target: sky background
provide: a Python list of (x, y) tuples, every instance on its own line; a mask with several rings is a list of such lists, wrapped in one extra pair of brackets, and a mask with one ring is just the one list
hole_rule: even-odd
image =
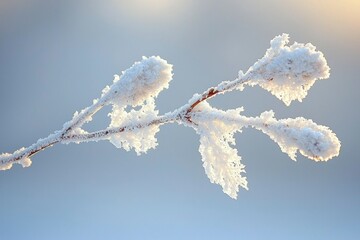
[[(247, 1), (181, 0), (170, 1), (162, 0), (103, 1), (97, 0), (0, 0), (0, 152), (11, 152), (23, 146), (27, 146), (58, 129), (71, 118), (74, 112), (87, 106), (100, 95), (101, 89), (112, 82), (113, 74), (119, 74), (144, 56), (158, 55), (174, 65), (174, 77), (169, 89), (161, 93), (156, 101), (161, 114), (183, 105), (194, 93), (203, 91), (221, 81), (234, 79), (240, 69), (245, 70), (264, 54), (272, 38), (284, 32), (290, 34), (291, 42), (310, 42), (323, 52), (331, 69), (331, 78), (316, 83), (302, 103), (295, 102), (289, 107), (261, 88), (247, 88), (242, 92), (234, 92), (211, 99), (211, 104), (222, 109), (244, 106), (244, 115), (255, 116), (266, 110), (274, 109), (276, 118), (304, 116), (332, 129), (342, 142), (340, 156), (325, 163), (317, 163), (300, 156), (295, 163), (265, 135), (253, 129), (245, 129), (243, 133), (236, 135), (237, 147), (246, 167), (250, 191), (241, 189), (237, 200), (233, 200), (223, 193), (220, 186), (210, 183), (203, 169), (199, 151), (199, 137), (192, 129), (174, 124), (163, 126), (158, 134), (158, 148), (140, 156), (117, 148), (108, 142), (81, 144), (58, 145), (34, 156), (32, 166), (26, 169), (17, 164), (9, 171), (0, 172), (0, 239), (261, 239), (358, 239), (360, 234), (360, 171), (359, 136), (360, 70), (360, 0)], [(109, 123), (107, 115), (109, 108), (105, 108), (86, 127), (87, 131), (105, 128)]]

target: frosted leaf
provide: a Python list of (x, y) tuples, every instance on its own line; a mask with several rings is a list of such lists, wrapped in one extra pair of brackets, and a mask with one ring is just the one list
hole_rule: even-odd
[[(203, 166), (208, 177), (212, 183), (220, 184), (224, 192), (232, 198), (236, 199), (239, 186), (247, 189), (247, 178), (240, 175), (245, 172), (243, 163), (241, 165), (241, 158), (237, 153), (237, 149), (231, 147), (230, 145), (235, 145), (234, 133), (241, 130), (241, 125), (233, 123), (226, 123), (221, 120), (221, 115), (238, 115), (242, 109), (230, 110), (226, 112), (210, 107), (207, 102), (203, 102), (196, 107), (196, 111), (200, 111), (206, 114), (195, 114), (192, 119), (197, 123), (196, 131), (200, 136), (200, 145), (199, 150), (202, 156)], [(219, 116), (219, 118), (207, 117), (206, 112), (214, 113)]]
[(26, 149), (23, 147), (16, 151), (12, 154), (6, 153), (1, 154), (0, 157), (0, 170), (6, 170), (10, 169), (13, 165), (15, 163), (22, 165), (23, 168), (28, 167), (31, 165), (32, 161), (27, 157), (22, 158), (19, 160), (9, 163), (10, 162), (3, 163), (7, 158), (13, 156), (11, 155), (16, 155), (24, 151)]
[(296, 43), (290, 46), (286, 46), (289, 42), (289, 38), (288, 34), (283, 34), (276, 37), (271, 41), (271, 46), (267, 51), (264, 57), (257, 61), (247, 72), (247, 77), (254, 79), (255, 80), (248, 83), (251, 85), (259, 84), (263, 88), (267, 90), (288, 105), (294, 100), (302, 101), (302, 99), (306, 97), (308, 91), (317, 79), (325, 79), (329, 77), (329, 72), (330, 68), (327, 64), (326, 60), (321, 52), (316, 50), (315, 46), (309, 43), (306, 44)]
[(339, 140), (333, 132), (327, 126), (318, 125), (311, 120), (300, 117), (293, 119), (290, 118), (286, 119), (276, 120), (272, 111), (263, 113), (260, 117), (263, 121), (262, 126), (256, 128), (260, 129), (279, 145), (282, 151), (288, 154), (291, 159), (296, 160), (296, 152), (298, 151), (303, 155), (315, 161), (326, 161), (338, 155), (340, 150), (341, 145)]
[(167, 61), (162, 59), (158, 56), (152, 56), (151, 58), (143, 57), (142, 61), (134, 63), (132, 67), (122, 72), (122, 76), (115, 75), (113, 83), (110, 87), (106, 86), (103, 90), (102, 99), (120, 105), (128, 105), (137, 106), (142, 104), (142, 102), (151, 97), (157, 97), (162, 90), (169, 87), (169, 83), (172, 79), (172, 65), (168, 64)]
[[(133, 148), (139, 156), (142, 153), (146, 153), (150, 149), (154, 149), (157, 145), (157, 140), (155, 136), (159, 129), (159, 125), (151, 125), (143, 128), (135, 127), (129, 131), (124, 131), (110, 137), (110, 142), (119, 148), (123, 148), (128, 151)], [(109, 128), (116, 128), (124, 126), (134, 126), (134, 124), (138, 124), (157, 117), (158, 112), (155, 108), (154, 100), (151, 98), (143, 104), (139, 110), (132, 110), (128, 112), (126, 111), (124, 106), (113, 105), (113, 111), (109, 114), (111, 118), (111, 122)]]

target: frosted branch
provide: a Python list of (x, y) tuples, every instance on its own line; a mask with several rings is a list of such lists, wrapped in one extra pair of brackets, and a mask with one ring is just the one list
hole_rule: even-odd
[[(200, 145), (199, 150), (202, 157), (204, 169), (211, 182), (220, 185), (225, 193), (236, 199), (240, 187), (247, 189), (247, 179), (241, 174), (245, 173), (245, 166), (241, 163), (241, 159), (235, 146), (234, 134), (241, 131), (243, 127), (252, 127), (261, 131), (277, 143), (282, 151), (288, 154), (291, 159), (295, 160), (297, 152), (310, 159), (317, 161), (326, 161), (338, 155), (340, 150), (340, 142), (336, 136), (329, 128), (316, 124), (311, 120), (300, 117), (293, 119), (275, 119), (273, 111), (267, 111), (256, 117), (247, 117), (242, 115), (243, 108), (232, 109), (225, 111), (214, 108), (207, 101), (220, 94), (235, 90), (241, 90), (248, 85), (252, 86), (257, 85), (267, 90), (288, 105), (294, 100), (302, 101), (310, 88), (316, 80), (328, 78), (330, 69), (322, 53), (316, 50), (313, 45), (295, 43), (288, 47), (289, 39), (287, 33), (274, 38), (264, 56), (248, 69), (245, 74), (240, 70), (237, 79), (222, 82), (216, 86), (208, 89), (201, 94), (195, 94), (185, 105), (161, 116), (156, 108), (156, 99), (161, 91), (168, 88), (173, 75), (172, 66), (159, 57), (145, 57), (128, 69), (122, 72), (121, 76), (115, 75), (112, 85), (104, 87), (100, 98), (94, 100), (92, 105), (74, 114), (73, 118), (64, 124), (62, 128), (45, 138), (38, 141), (27, 148), (21, 148), (12, 154), (4, 153), (0, 155), (0, 170), (10, 169), (15, 162), (25, 167), (30, 167), (31, 163), (30, 157), (47, 148), (59, 143), (82, 143), (86, 142), (108, 140), (115, 146), (127, 150), (133, 150), (139, 155), (153, 149), (158, 145), (156, 135), (161, 125), (175, 123), (193, 128), (200, 136)], [(93, 132), (87, 132), (82, 128), (84, 124), (90, 122), (95, 114), (106, 105), (111, 105), (112, 109), (109, 115), (111, 121), (109, 126), (105, 129)]]

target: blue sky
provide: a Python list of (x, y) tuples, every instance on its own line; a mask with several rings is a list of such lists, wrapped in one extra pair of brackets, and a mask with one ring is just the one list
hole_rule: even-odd
[[(359, 112), (356, 107), (359, 103), (360, 5), (359, 1), (282, 1), (189, 1), (142, 1), (87, 1), (1, 0), (0, 7), (0, 98), (1, 121), (0, 152), (9, 152), (28, 145), (60, 128), (75, 112), (91, 104), (92, 99), (97, 98), (104, 86), (111, 83), (114, 74), (119, 74), (143, 56), (159, 55), (174, 66), (174, 77), (169, 89), (161, 93), (156, 102), (161, 114), (183, 105), (194, 93), (203, 91), (221, 81), (234, 79), (240, 69), (245, 70), (263, 55), (273, 37), (285, 32), (290, 34), (291, 41), (310, 42), (323, 52), (331, 69), (331, 78), (316, 83), (302, 104), (297, 102), (288, 107), (267, 92), (257, 87), (220, 96), (210, 101), (215, 107), (226, 109), (244, 106), (246, 116), (254, 116), (272, 108), (278, 118), (303, 116), (332, 129), (343, 143), (340, 156), (325, 163), (316, 163), (301, 156), (296, 163), (290, 159), (265, 135), (252, 129), (236, 135), (237, 147), (246, 167), (250, 191), (240, 190), (238, 200), (231, 199), (221, 191), (221, 187), (210, 183), (203, 169), (199, 151), (199, 138), (191, 129), (175, 125), (164, 125), (158, 133), (158, 148), (142, 156), (116, 148), (108, 142), (81, 144), (58, 145), (33, 157), (33, 166), (23, 169), (20, 165), (0, 174), (0, 239), (355, 239), (359, 234), (360, 195)], [(86, 128), (92, 130), (102, 129), (110, 123), (104, 108)]]

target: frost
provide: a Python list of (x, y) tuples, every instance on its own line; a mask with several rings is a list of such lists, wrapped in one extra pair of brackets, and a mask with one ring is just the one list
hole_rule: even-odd
[[(11, 169), (13, 164), (11, 163), (5, 162), (7, 163), (1, 163), (0, 166), (0, 170), (6, 170)], [(12, 154), (4, 153), (1, 155), (0, 154), (0, 159), (2, 159), (6, 157), (11, 155)]]
[[(159, 57), (152, 57), (148, 58), (144, 57), (141, 62), (137, 62), (130, 68), (124, 71), (120, 77), (115, 74), (113, 86), (104, 88), (102, 98), (109, 99), (112, 106), (112, 112), (108, 115), (112, 118), (109, 128), (118, 128), (122, 126), (131, 125), (135, 123), (152, 119), (157, 117), (158, 113), (155, 109), (155, 102), (154, 98), (164, 89), (168, 87), (172, 77), (172, 66)], [(131, 131), (125, 131), (110, 137), (110, 142), (119, 148), (123, 148), (128, 151), (133, 148), (138, 155), (156, 147), (158, 142), (155, 136), (159, 130), (159, 126), (154, 125), (144, 128), (135, 126)], [(128, 113), (126, 110), (126, 105), (136, 106), (140, 106), (139, 110), (132, 109)]]
[(21, 167), (25, 167), (23, 168), (28, 167), (32, 164), (32, 162), (30, 158), (29, 158), (23, 158), (17, 162), (23, 166)]
[(259, 84), (263, 88), (267, 90), (288, 105), (294, 100), (302, 101), (302, 99), (306, 97), (308, 91), (317, 79), (325, 79), (329, 77), (329, 68), (325, 59), (322, 53), (316, 50), (315, 46), (309, 43), (305, 44), (295, 43), (290, 46), (286, 46), (289, 42), (289, 38), (288, 34), (283, 34), (276, 37), (271, 41), (271, 46), (267, 51), (264, 57), (257, 61), (248, 71), (245, 75), (254, 79), (248, 84), (253, 85)]
[(11, 169), (14, 163), (16, 163), (22, 165), (23, 168), (28, 167), (32, 164), (32, 161), (27, 157), (20, 158), (20, 159), (11, 163), (4, 163), (4, 160), (7, 158), (12, 157), (10, 156), (19, 154), (25, 150), (27, 150), (23, 147), (16, 151), (12, 154), (6, 153), (1, 154), (0, 157), (0, 170), (6, 170)]
[(115, 75), (113, 83), (111, 87), (104, 87), (102, 98), (112, 101), (112, 103), (122, 106), (126, 105), (139, 106), (147, 99), (158, 96), (161, 91), (169, 87), (169, 83), (172, 79), (172, 65), (169, 64), (164, 60), (159, 57), (152, 56), (151, 58), (143, 57), (142, 61), (136, 63), (128, 69), (122, 72), (122, 76)]
[(257, 127), (259, 129), (268, 135), (278, 144), (283, 152), (288, 154), (291, 159), (296, 160), (296, 152), (298, 151), (304, 156), (316, 161), (326, 161), (338, 155), (340, 150), (341, 145), (339, 140), (333, 132), (327, 126), (318, 125), (311, 120), (300, 117), (293, 119), (290, 118), (286, 119), (276, 120), (272, 111), (263, 113), (260, 117), (263, 123)]
[[(123, 148), (128, 151), (134, 148), (137, 154), (146, 153), (150, 149), (154, 149), (157, 145), (157, 139), (154, 137), (159, 130), (159, 125), (155, 125), (145, 128), (139, 128), (135, 126), (131, 131), (125, 131), (120, 134), (113, 135), (109, 140), (114, 145), (119, 148)], [(134, 124), (142, 121), (146, 121), (150, 119), (154, 119), (158, 115), (158, 111), (155, 110), (155, 105), (154, 100), (151, 98), (144, 103), (138, 111), (133, 109), (129, 112), (126, 111), (125, 108), (118, 105), (113, 105), (113, 111), (109, 114), (111, 118), (111, 122), (109, 128), (115, 128), (123, 126), (130, 126)]]
[[(238, 116), (242, 110), (242, 108), (225, 112), (212, 107), (206, 102), (202, 102), (194, 111), (201, 111), (202, 115), (194, 115), (193, 119), (196, 121), (197, 125), (196, 130), (200, 137), (200, 145), (199, 150), (202, 156), (203, 166), (207, 175), (211, 182), (222, 186), (224, 193), (235, 199), (237, 198), (237, 193), (240, 187), (247, 189), (247, 178), (240, 175), (245, 172), (243, 163), (241, 165), (241, 158), (237, 153), (237, 149), (230, 146), (235, 144), (234, 134), (238, 131), (240, 131), (242, 126), (234, 123), (230, 124), (222, 121), (221, 116)], [(209, 118), (206, 113), (210, 113), (215, 114), (220, 118)]]
[(277, 120), (274, 116), (274, 111), (263, 112), (259, 117), (247, 117), (241, 115), (243, 108), (224, 111), (211, 107), (205, 100), (195, 108), (191, 119), (197, 123), (195, 128), (200, 137), (200, 146), (199, 150), (202, 156), (203, 164), (205, 171), (211, 182), (221, 185), (224, 192), (235, 199), (240, 186), (247, 189), (247, 183), (246, 178), (241, 176), (241, 173), (245, 172), (244, 167), (240, 162), (241, 158), (237, 153), (236, 149), (231, 146), (235, 146), (234, 133), (241, 132), (241, 128), (250, 126), (260, 130), (266, 134), (274, 141), (278, 144), (283, 152), (288, 154), (291, 159), (296, 160), (296, 153), (298, 151), (307, 158), (317, 161), (326, 161), (334, 157), (338, 156), (340, 149), (340, 141), (330, 129), (322, 125), (318, 125), (311, 120), (300, 117), (293, 119), (290, 118)]
[[(235, 199), (240, 187), (247, 189), (247, 182), (246, 177), (242, 176), (245, 172), (245, 166), (241, 163), (241, 159), (236, 148), (234, 134), (249, 126), (258, 129), (266, 134), (279, 145), (281, 150), (289, 155), (295, 161), (297, 152), (316, 161), (326, 161), (339, 155), (341, 145), (339, 140), (329, 128), (315, 123), (311, 120), (300, 117), (276, 120), (272, 111), (267, 111), (256, 117), (247, 117), (242, 115), (243, 107), (224, 111), (211, 107), (207, 101), (219, 94), (223, 94), (236, 89), (243, 90), (246, 85), (259, 85), (289, 105), (294, 100), (302, 101), (307, 92), (317, 79), (324, 79), (329, 77), (329, 68), (322, 53), (316, 50), (313, 45), (296, 43), (288, 47), (289, 39), (287, 33), (274, 38), (264, 57), (259, 60), (245, 73), (239, 70), (237, 79), (230, 81), (224, 81), (215, 86), (209, 88), (201, 94), (196, 93), (187, 103), (171, 112), (160, 115), (156, 107), (155, 99), (161, 91), (169, 87), (169, 83), (172, 79), (172, 66), (158, 56), (144, 57), (119, 75), (114, 75), (113, 83), (103, 89), (100, 97), (93, 100), (91, 105), (81, 110), (75, 112), (71, 120), (65, 123), (62, 128), (26, 148), (22, 148), (11, 154), (5, 153), (0, 155), (0, 170), (10, 169), (14, 163), (27, 167), (31, 165), (30, 157), (39, 152), (58, 143), (82, 143), (92, 141), (108, 140), (117, 147), (128, 151), (133, 150), (139, 155), (153, 149), (158, 145), (156, 135), (162, 124), (175, 123), (193, 128), (200, 137), (199, 151), (202, 157), (203, 164), (206, 174), (212, 183), (219, 184), (225, 193)], [(107, 105), (111, 105), (110, 124), (107, 128), (93, 132), (84, 131), (83, 125), (91, 121), (94, 114)]]

